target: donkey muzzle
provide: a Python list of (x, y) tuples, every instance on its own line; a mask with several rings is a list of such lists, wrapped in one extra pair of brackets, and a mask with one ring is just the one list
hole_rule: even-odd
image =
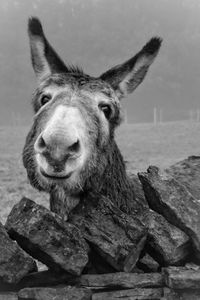
[(37, 139), (34, 146), (36, 153), (45, 158), (47, 163), (52, 170), (56, 173), (63, 172), (65, 169), (68, 160), (72, 160), (76, 159), (79, 155), (80, 149), (80, 142), (78, 137), (75, 131), (68, 132), (56, 131), (53, 132), (46, 130), (40, 134)]

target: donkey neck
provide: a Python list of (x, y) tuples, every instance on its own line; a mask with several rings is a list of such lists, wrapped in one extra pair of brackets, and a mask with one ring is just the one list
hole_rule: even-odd
[(50, 195), (50, 210), (55, 213), (59, 215), (66, 221), (67, 221), (70, 211), (77, 206), (80, 201), (81, 196), (79, 195), (70, 195), (63, 190), (56, 190), (58, 191), (53, 191)]
[(101, 175), (97, 174), (93, 178), (91, 184), (92, 189), (88, 192), (94, 196), (99, 197), (103, 196), (108, 198), (115, 204), (120, 208), (127, 211), (130, 207), (131, 203), (135, 198), (134, 190), (129, 178), (128, 178), (124, 161), (121, 153), (115, 141), (113, 139), (107, 152), (107, 164), (104, 171)]

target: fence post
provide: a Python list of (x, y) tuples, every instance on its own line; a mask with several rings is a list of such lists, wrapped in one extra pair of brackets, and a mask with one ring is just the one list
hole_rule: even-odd
[(159, 123), (162, 123), (163, 121), (163, 110), (161, 108), (159, 111)]
[(155, 106), (153, 111), (154, 121), (154, 125), (157, 125), (157, 109)]
[(197, 122), (200, 122), (200, 109), (197, 109)]

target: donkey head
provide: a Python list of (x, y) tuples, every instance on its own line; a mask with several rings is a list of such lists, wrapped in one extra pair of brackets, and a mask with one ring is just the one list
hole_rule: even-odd
[(124, 63), (109, 70), (97, 78), (91, 77), (83, 73), (83, 71), (73, 66), (66, 66), (53, 49), (45, 37), (40, 21), (35, 18), (31, 18), (28, 25), (32, 63), (38, 82), (38, 86), (33, 96), (34, 120), (32, 127), (27, 137), (23, 155), (23, 161), (31, 182), (37, 189), (46, 191), (51, 193), (53, 189), (63, 189), (68, 193), (72, 195), (79, 193), (97, 173), (99, 178), (104, 172), (114, 139), (114, 130), (120, 122), (120, 100), (135, 89), (143, 80), (161, 45), (161, 39), (154, 37), (134, 57)]

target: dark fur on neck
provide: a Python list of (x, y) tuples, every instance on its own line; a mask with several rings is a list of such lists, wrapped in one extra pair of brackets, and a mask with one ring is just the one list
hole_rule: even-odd
[(117, 207), (126, 212), (130, 212), (132, 210), (132, 206), (135, 199), (134, 189), (133, 185), (128, 177), (126, 173), (125, 162), (124, 164), (123, 158), (117, 145), (113, 139), (107, 150), (107, 163), (106, 167), (104, 171), (101, 175), (97, 174), (90, 179), (89, 185), (90, 187), (85, 195), (87, 197), (97, 199), (101, 197), (106, 197), (110, 199)]

